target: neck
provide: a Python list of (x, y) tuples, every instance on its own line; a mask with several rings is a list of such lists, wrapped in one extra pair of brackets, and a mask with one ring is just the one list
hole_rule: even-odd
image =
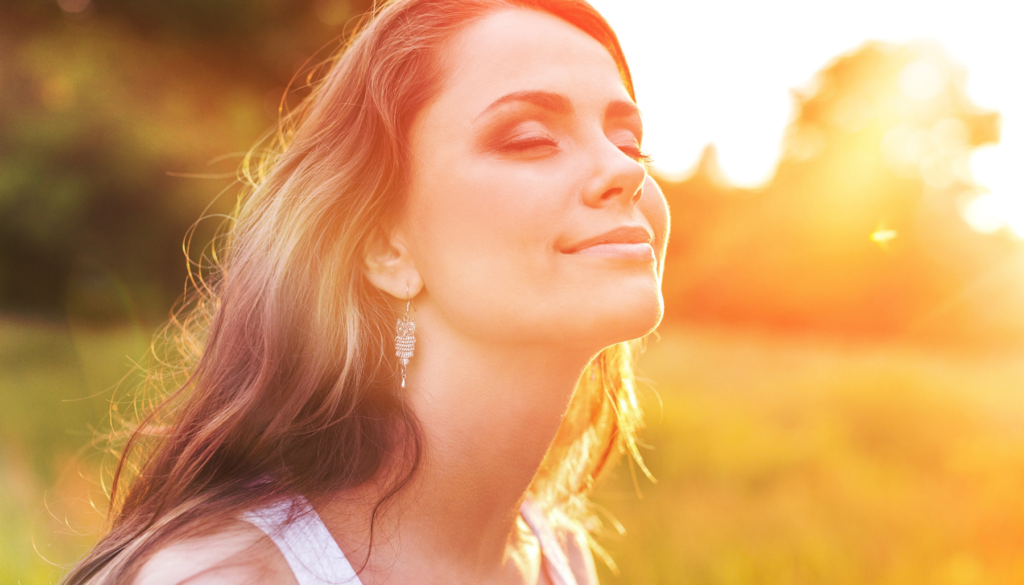
[[(375, 545), (364, 582), (372, 582), (377, 567), (394, 580), (408, 568), (436, 575), (452, 574), (453, 569), (475, 582), (520, 580), (512, 577), (539, 572), (539, 554), (523, 553), (523, 547), (536, 547), (517, 521), (518, 507), (558, 429), (580, 375), (591, 356), (584, 351), (568, 351), (563, 348), (511, 346), (479, 342), (423, 319), (425, 325), (418, 328), (415, 354), (409, 366), (406, 396), (422, 427), (424, 452), (418, 472), (387, 512), (375, 539), (387, 543), (383, 546)], [(353, 522), (338, 522), (343, 518), (369, 518), (367, 513), (352, 509), (352, 501), (372, 503), (373, 497), (346, 497), (323, 517), (347, 553), (352, 551), (359, 562), (369, 541), (366, 521), (356, 523), (365, 529), (353, 531)]]

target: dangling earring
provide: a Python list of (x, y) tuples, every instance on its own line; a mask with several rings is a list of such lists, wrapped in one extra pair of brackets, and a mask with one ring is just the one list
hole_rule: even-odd
[(395, 341), (396, 356), (400, 359), (401, 367), (401, 387), (405, 389), (406, 381), (406, 371), (409, 360), (413, 355), (415, 340), (415, 323), (410, 315), (412, 297), (410, 296), (407, 301), (407, 305), (404, 318), (399, 318), (396, 328), (397, 335)]

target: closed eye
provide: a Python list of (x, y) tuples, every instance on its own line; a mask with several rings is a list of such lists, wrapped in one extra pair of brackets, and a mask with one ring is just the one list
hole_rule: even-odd
[(511, 140), (499, 146), (499, 152), (516, 152), (527, 151), (535, 148), (546, 147), (557, 147), (558, 143), (555, 139), (544, 136), (534, 136)]
[(645, 164), (649, 164), (654, 160), (651, 156), (641, 150), (640, 147), (634, 144), (627, 145), (619, 145), (618, 148), (629, 157), (638, 162)]

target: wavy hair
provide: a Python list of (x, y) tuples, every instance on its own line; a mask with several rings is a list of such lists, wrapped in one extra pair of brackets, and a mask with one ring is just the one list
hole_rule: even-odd
[[(207, 531), (241, 511), (299, 493), (313, 503), (372, 480), (384, 485), (371, 520), (371, 530), (383, 506), (408, 483), (420, 463), (422, 437), (416, 418), (401, 399), (392, 345), (396, 315), (387, 298), (366, 280), (362, 266), (368, 246), (387, 232), (403, 208), (410, 163), (409, 134), (413, 118), (436, 92), (446, 73), (438, 56), (446, 41), (467, 24), (501, 8), (521, 8), (551, 13), (587, 33), (610, 51), (632, 98), (630, 73), (615, 34), (603, 18), (584, 0), (395, 0), (379, 6), (335, 56), (300, 106), (282, 116), (280, 127), (247, 156), (241, 171), (246, 184), (205, 275), (193, 276), (191, 301), (175, 314), (165, 330), (173, 359), (158, 359), (148, 378), (157, 391), (150, 407), (125, 428), (110, 492), (109, 529), (96, 546), (65, 578), (64, 584), (129, 582), (153, 553), (172, 542)], [(629, 452), (639, 462), (635, 436), (641, 424), (631, 364), (637, 341), (606, 348), (587, 366), (554, 441), (528, 491), (552, 517), (577, 530), (597, 527), (586, 500), (594, 481), (619, 452)]]

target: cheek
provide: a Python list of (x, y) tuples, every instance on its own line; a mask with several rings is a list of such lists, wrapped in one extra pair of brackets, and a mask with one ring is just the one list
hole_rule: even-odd
[(418, 241), (422, 243), (425, 257), (450, 260), (449, 256), (473, 258), (487, 252), (500, 251), (504, 254), (521, 253), (537, 248), (538, 240), (545, 237), (543, 228), (546, 216), (550, 220), (550, 211), (536, 195), (536, 186), (523, 177), (474, 172), (464, 169), (431, 182), (420, 192), (419, 203), (410, 211), (417, 224)]
[(434, 173), (424, 178), (411, 195), (408, 216), (413, 225), (415, 262), (429, 291), (447, 310), (481, 312), (498, 310), (493, 304), (505, 306), (516, 302), (512, 292), (526, 293), (530, 287), (547, 288), (543, 280), (553, 278), (556, 267), (553, 254), (557, 223), (564, 214), (564, 203), (557, 194), (564, 186), (552, 185), (549, 177), (525, 168), (519, 169), (496, 165), (465, 163), (449, 173)]

